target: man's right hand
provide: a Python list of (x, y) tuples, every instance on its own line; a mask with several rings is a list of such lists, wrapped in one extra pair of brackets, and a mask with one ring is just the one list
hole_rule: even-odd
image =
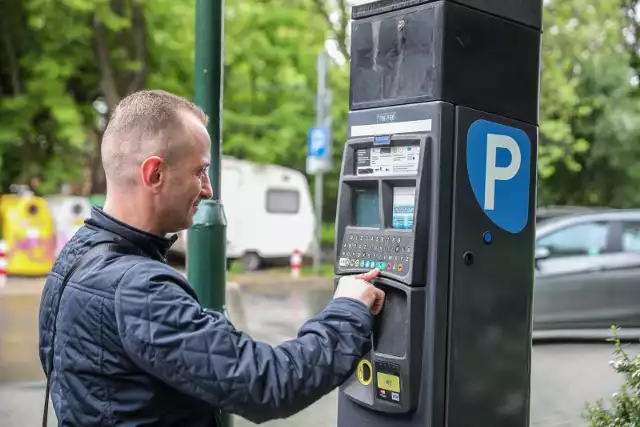
[(377, 268), (361, 275), (349, 276), (342, 277), (339, 281), (336, 291), (334, 295), (334, 299), (341, 297), (351, 298), (363, 302), (366, 306), (370, 308), (374, 315), (378, 315), (383, 306), (385, 293), (368, 282), (380, 274), (380, 270)]

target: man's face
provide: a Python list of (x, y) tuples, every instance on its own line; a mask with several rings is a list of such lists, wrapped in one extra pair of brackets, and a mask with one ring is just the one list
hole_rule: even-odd
[(166, 233), (173, 233), (189, 228), (193, 222), (193, 218), (197, 211), (199, 201), (212, 198), (212, 190), (208, 174), (208, 169), (210, 161), (210, 138), (205, 126), (194, 116), (188, 115), (185, 119), (187, 131), (185, 146), (179, 160), (168, 170), (166, 185), (162, 193), (162, 199), (163, 227)]

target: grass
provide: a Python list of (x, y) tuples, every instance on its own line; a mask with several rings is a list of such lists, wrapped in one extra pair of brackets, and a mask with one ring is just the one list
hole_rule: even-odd
[[(334, 278), (334, 266), (330, 263), (322, 263), (320, 266), (318, 275), (314, 275), (312, 265), (303, 265), (300, 272), (300, 277), (311, 277)], [(257, 274), (266, 275), (290, 275), (290, 267), (286, 266), (282, 267), (273, 267), (264, 269), (257, 272)], [(234, 261), (228, 271), (229, 277), (241, 275), (246, 273), (240, 263)]]

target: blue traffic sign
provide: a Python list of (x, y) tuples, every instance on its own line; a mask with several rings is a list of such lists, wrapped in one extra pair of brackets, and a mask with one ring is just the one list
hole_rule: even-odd
[(323, 157), (328, 154), (328, 133), (326, 129), (322, 127), (314, 127), (309, 130), (307, 141), (307, 156), (312, 157)]
[(531, 154), (531, 142), (527, 134), (520, 129), (484, 120), (477, 120), (470, 126), (467, 136), (466, 162), (469, 179), (475, 197), (483, 211), (495, 225), (511, 233), (519, 233), (526, 227), (529, 215)]

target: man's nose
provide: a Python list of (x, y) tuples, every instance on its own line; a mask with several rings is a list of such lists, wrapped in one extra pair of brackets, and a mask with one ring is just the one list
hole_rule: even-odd
[(204, 199), (211, 199), (213, 196), (213, 192), (211, 184), (209, 179), (207, 175), (204, 181), (203, 186), (201, 192), (201, 198)]

